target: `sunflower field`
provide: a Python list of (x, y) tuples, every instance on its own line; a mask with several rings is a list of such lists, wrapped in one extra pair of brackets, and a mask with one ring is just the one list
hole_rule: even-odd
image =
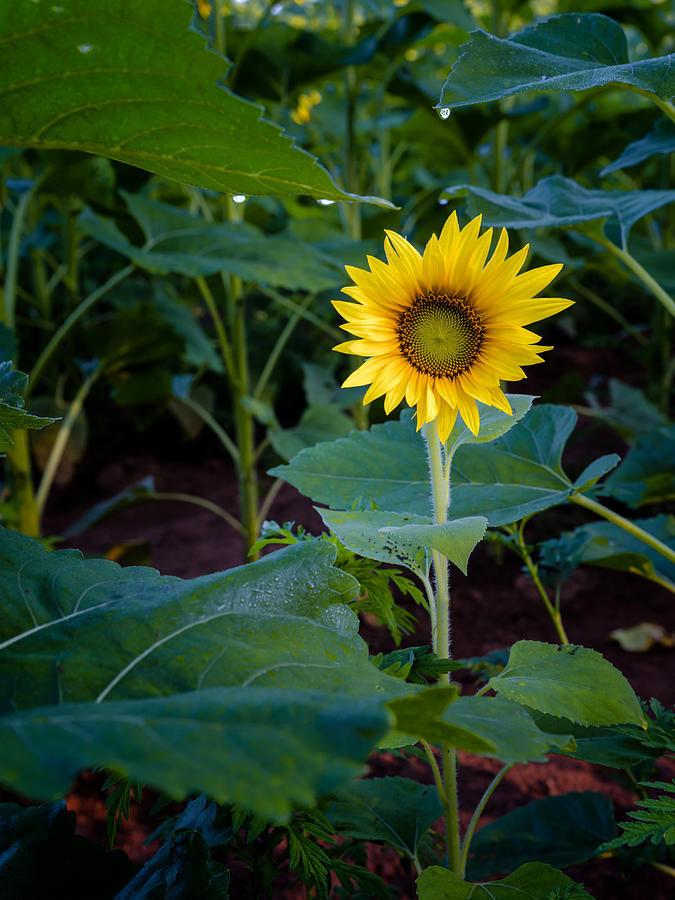
[(0, 896), (4, 900), (256, 900), (260, 898), (381, 900), (666, 900), (675, 893), (675, 180), (675, 6), (667, 0), (16, 0), (0, 7)]

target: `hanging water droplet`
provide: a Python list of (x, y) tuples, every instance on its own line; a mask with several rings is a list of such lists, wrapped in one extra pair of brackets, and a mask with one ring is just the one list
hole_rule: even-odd
[(439, 109), (439, 114), (440, 118), (444, 120), (448, 119), (451, 113), (451, 109), (446, 107)]
[(78, 45), (77, 49), (80, 53), (85, 54), (89, 53), (93, 48), (93, 45), (87, 44), (80, 44), (82, 45)]
[(246, 195), (233, 195), (232, 199), (234, 203), (241, 204), (245, 202), (247, 198)]

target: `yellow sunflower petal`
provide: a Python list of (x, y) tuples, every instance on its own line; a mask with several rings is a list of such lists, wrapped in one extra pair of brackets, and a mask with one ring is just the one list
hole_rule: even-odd
[(457, 417), (458, 411), (456, 407), (452, 407), (443, 402), (439, 410), (437, 421), (438, 434), (442, 444), (446, 442), (455, 423)]
[(458, 395), (458, 406), (459, 412), (465, 424), (474, 435), (477, 435), (480, 427), (480, 420), (475, 400), (459, 390)]
[(387, 360), (380, 357), (366, 360), (361, 366), (348, 376), (346, 380), (343, 382), (342, 387), (352, 387), (363, 386), (372, 382), (382, 369), (382, 367), (387, 365)]

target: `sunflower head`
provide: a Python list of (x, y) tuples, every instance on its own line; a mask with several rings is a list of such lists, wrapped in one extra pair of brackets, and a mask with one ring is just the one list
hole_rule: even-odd
[(523, 327), (571, 306), (572, 300), (536, 296), (561, 271), (562, 265), (548, 265), (521, 273), (529, 246), (508, 257), (508, 236), (504, 228), (489, 259), (492, 228), (480, 235), (480, 215), (461, 230), (454, 211), (439, 234), (431, 237), (422, 255), (398, 233), (386, 231), (386, 263), (368, 256), (369, 269), (346, 268), (354, 284), (342, 289), (354, 302), (334, 301), (334, 306), (346, 321), (341, 327), (356, 338), (335, 346), (334, 350), (368, 358), (344, 383), (343, 387), (370, 385), (364, 397), (364, 404), (383, 395), (387, 415), (405, 399), (416, 411), (418, 429), (436, 418), (440, 440), (446, 442), (458, 414), (475, 435), (480, 425), (476, 400), (511, 414), (511, 408), (500, 386), (501, 380), (514, 381), (525, 377), (522, 366), (543, 361), (539, 353), (553, 348), (537, 344), (541, 337)]

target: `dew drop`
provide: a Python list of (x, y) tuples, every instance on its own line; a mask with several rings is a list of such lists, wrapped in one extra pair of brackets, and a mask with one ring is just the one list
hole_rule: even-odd
[(321, 198), (317, 200), (318, 205), (327, 206), (333, 205), (335, 201), (329, 199), (323, 198)]
[(450, 108), (445, 107), (439, 109), (439, 115), (441, 119), (445, 120), (449, 118), (451, 112)]
[(232, 199), (234, 203), (241, 204), (245, 202), (247, 198), (246, 195), (233, 195)]
[(89, 53), (93, 48), (93, 45), (87, 44), (80, 44), (82, 45), (78, 45), (77, 49), (80, 53), (85, 54)]

